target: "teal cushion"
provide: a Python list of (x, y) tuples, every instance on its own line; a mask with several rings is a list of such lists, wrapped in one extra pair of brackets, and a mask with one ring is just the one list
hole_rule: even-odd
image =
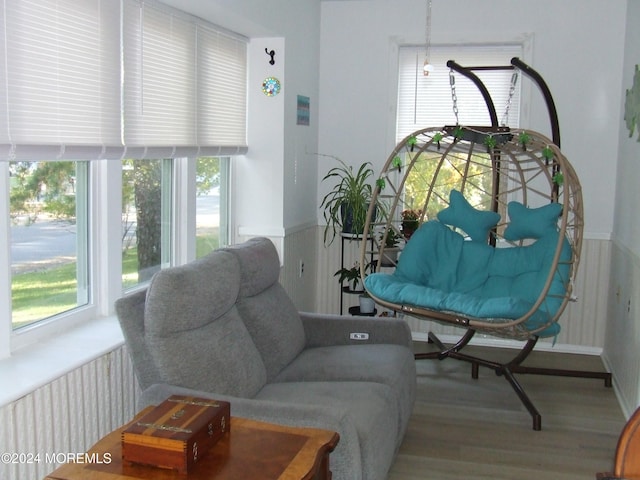
[[(375, 273), (365, 277), (365, 286), (374, 297), (396, 304), (418, 306), (439, 311), (458, 312), (467, 316), (500, 322), (504, 319), (516, 319), (528, 312), (536, 302), (547, 280), (558, 242), (558, 231), (547, 228), (547, 234), (530, 245), (513, 247), (497, 248), (475, 242), (463, 241), (462, 236), (436, 220), (424, 223), (407, 244), (399, 258), (397, 268), (393, 274)], [(571, 249), (567, 240), (563, 239), (561, 255), (548, 294), (536, 311), (524, 324), (532, 331), (544, 327), (555, 314), (563, 301), (567, 286), (570, 269)], [(555, 336), (561, 328), (555, 323), (536, 333), (539, 337)]]
[(439, 221), (432, 220), (422, 224), (406, 244), (399, 258), (394, 274), (405, 281), (416, 283), (447, 291), (452, 290), (457, 282), (456, 272), (464, 241), (461, 235), (453, 231)]
[(508, 204), (508, 210), (510, 222), (504, 232), (504, 238), (511, 241), (526, 239), (538, 239), (552, 231), (558, 231), (557, 223), (563, 207), (557, 203), (551, 203), (541, 207), (535, 208), (528, 208), (518, 201), (513, 201)]
[(470, 205), (463, 195), (457, 190), (450, 191), (450, 202), (448, 207), (440, 211), (437, 215), (438, 219), (443, 223), (463, 230), (470, 237), (472, 241), (486, 243), (489, 231), (500, 221), (500, 216), (497, 212), (479, 210)]

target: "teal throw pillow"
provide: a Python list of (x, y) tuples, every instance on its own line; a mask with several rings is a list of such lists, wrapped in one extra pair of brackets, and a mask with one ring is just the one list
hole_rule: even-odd
[(500, 221), (500, 216), (497, 212), (479, 210), (470, 205), (461, 192), (455, 190), (450, 191), (449, 206), (437, 213), (438, 220), (443, 223), (463, 230), (470, 237), (472, 241), (486, 243), (489, 232)]
[(507, 205), (510, 222), (504, 232), (504, 238), (511, 241), (526, 239), (538, 239), (550, 231), (558, 231), (557, 223), (563, 207), (557, 203), (550, 203), (541, 207), (535, 208), (528, 208), (521, 203), (516, 201), (512, 201)]

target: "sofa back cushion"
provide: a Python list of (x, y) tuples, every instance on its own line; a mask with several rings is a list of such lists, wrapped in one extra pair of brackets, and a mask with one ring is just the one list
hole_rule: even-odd
[(241, 244), (224, 249), (231, 253), (239, 260), (241, 274), (237, 308), (261, 355), (266, 367), (268, 380), (272, 379), (301, 352), (305, 345), (306, 339), (302, 323), (297, 309), (279, 282), (280, 267), (279, 256), (272, 242), (266, 238), (258, 237)]
[(161, 270), (153, 277), (148, 289), (145, 310), (145, 338), (163, 381), (170, 384), (216, 393), (251, 398), (263, 387), (266, 381), (266, 371), (260, 355), (235, 306), (238, 295), (240, 280), (240, 272), (237, 259), (229, 253), (217, 251), (186, 265)]
[(158, 369), (145, 340), (144, 329), (144, 317), (146, 297), (146, 290), (141, 290), (116, 300), (115, 305), (118, 318), (127, 346), (128, 351), (132, 360), (136, 378), (141, 389), (145, 390), (152, 385), (161, 381)]

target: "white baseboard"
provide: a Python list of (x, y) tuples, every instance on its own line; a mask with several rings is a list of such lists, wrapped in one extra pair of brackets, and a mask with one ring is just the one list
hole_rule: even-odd
[[(553, 352), (577, 354), (601, 356), (603, 348), (578, 345), (556, 343), (555, 345), (546, 341), (541, 341), (536, 344), (535, 349), (539, 351), (546, 351)], [(499, 348), (504, 348), (519, 349), (523, 346), (524, 342), (520, 341), (484, 336), (475, 336), (468, 345), (481, 346), (487, 346)], [(441, 341), (446, 344), (452, 344), (458, 341), (460, 337), (455, 335), (437, 334)], [(412, 337), (414, 341), (421, 342), (428, 342), (428, 334), (423, 332), (412, 332)]]

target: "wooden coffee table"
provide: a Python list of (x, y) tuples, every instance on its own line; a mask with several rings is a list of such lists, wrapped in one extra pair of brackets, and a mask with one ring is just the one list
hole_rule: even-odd
[[(87, 463), (70, 463), (63, 465), (48, 476), (44, 480), (124, 480), (128, 479), (181, 480), (235, 480), (245, 478), (255, 480), (331, 480), (329, 455), (338, 443), (339, 437), (337, 433), (321, 429), (290, 427), (236, 417), (231, 417), (231, 431), (211, 449), (186, 476), (174, 471), (139, 465), (125, 465), (122, 461), (121, 434), (127, 425), (110, 433), (93, 446), (87, 453)], [(149, 411), (150, 407), (140, 412), (139, 416)]]

